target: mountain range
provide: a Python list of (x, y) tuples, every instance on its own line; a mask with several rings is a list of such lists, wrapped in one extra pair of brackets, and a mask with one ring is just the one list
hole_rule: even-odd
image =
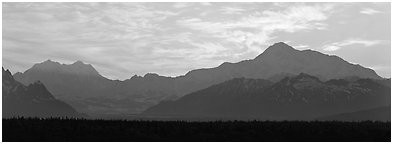
[(54, 98), (51, 94), (46, 88), (39, 80), (35, 82), (26, 86), (14, 80), (9, 70), (5, 70), (2, 67), (2, 114), (3, 118), (12, 117), (22, 116), (27, 117), (79, 117), (83, 115), (81, 115), (69, 105), (65, 103)]
[(327, 55), (316, 51), (308, 50), (299, 51), (284, 43), (280, 42), (269, 47), (261, 54), (254, 59), (241, 61), (236, 63), (230, 63), (226, 62), (214, 68), (201, 69), (193, 70), (184, 75), (175, 77), (167, 77), (150, 73), (143, 76), (134, 76), (123, 81), (107, 79), (99, 74), (92, 65), (78, 61), (70, 65), (62, 64), (48, 60), (42, 63), (36, 64), (31, 68), (22, 73), (15, 73), (14, 78), (18, 81), (26, 85), (33, 83), (38, 80), (45, 84), (50, 92), (57, 98), (68, 103), (78, 111), (84, 113), (107, 114), (131, 114), (140, 113), (152, 106), (158, 104), (163, 101), (182, 100), (183, 96), (187, 95), (236, 78), (257, 79), (261, 86), (273, 85), (281, 82), (284, 78), (289, 77), (297, 76), (302, 73), (315, 77), (322, 84), (333, 79), (349, 79), (354, 78), (384, 80), (371, 69), (350, 63), (336, 56)]
[(236, 78), (187, 95), (175, 101), (166, 101), (150, 108), (143, 113), (145, 115), (163, 117), (189, 117), (191, 118), (198, 117), (213, 118), (211, 117), (230, 119), (251, 119), (274, 120), (310, 120), (325, 116), (376, 108), (390, 106), (390, 80), (379, 80), (359, 78), (355, 80), (334, 79), (324, 82), (313, 76), (303, 73), (296, 76), (286, 77), (278, 82), (274, 83), (267, 80), (259, 79)]
[(80, 112), (87, 113), (101, 114), (124, 113), (132, 113), (141, 112), (149, 106), (153, 105), (166, 98), (174, 96), (173, 87), (169, 84), (173, 79), (152, 74), (147, 74), (143, 77), (135, 76), (127, 80), (121, 81), (108, 79), (100, 75), (90, 64), (86, 64), (80, 61), (74, 63), (69, 65), (63, 64), (49, 60), (42, 63), (36, 64), (31, 68), (22, 73), (15, 73), (14, 75), (15, 79), (26, 85), (30, 84), (38, 80), (45, 84), (50, 92), (57, 98), (70, 104)]

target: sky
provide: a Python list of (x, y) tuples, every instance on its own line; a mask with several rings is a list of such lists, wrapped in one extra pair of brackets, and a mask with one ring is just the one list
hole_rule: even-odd
[(194, 69), (215, 67), (224, 62), (237, 62), (254, 58), (263, 52), (268, 46), (278, 42), (284, 42), (300, 50), (310, 49), (331, 55), (336, 55), (351, 63), (358, 64), (375, 70), (381, 77), (391, 77), (391, 12), (390, 3), (270, 3), (263, 2), (251, 3), (152, 3), (16, 3), (6, 2), (2, 4), (2, 65), (13, 72), (23, 72), (35, 64), (49, 59), (61, 63), (70, 64), (78, 60), (93, 65), (101, 75), (111, 79), (128, 79), (134, 75), (144, 75), (148, 73), (155, 73), (165, 76), (176, 76), (183, 75)]

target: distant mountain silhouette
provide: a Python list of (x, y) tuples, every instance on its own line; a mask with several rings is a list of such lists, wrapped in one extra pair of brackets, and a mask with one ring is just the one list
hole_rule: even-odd
[(321, 81), (316, 77), (303, 73), (293, 77), (287, 77), (275, 83), (261, 79), (256, 79), (236, 78), (210, 87), (187, 95), (175, 101), (166, 101), (150, 108), (143, 113), (143, 115), (158, 116), (185, 117), (214, 117), (219, 118), (281, 120), (310, 120), (318, 117), (379, 107), (384, 106), (390, 106), (390, 87), (379, 83), (371, 79), (359, 79), (353, 82), (345, 80), (332, 80), (325, 82)]
[(279, 42), (267, 48), (262, 54), (251, 60), (247, 60), (236, 63), (224, 63), (216, 68), (192, 70), (185, 75), (177, 78), (178, 88), (180, 95), (186, 94), (230, 79), (242, 77), (256, 79), (273, 79), (281, 75), (282, 77), (290, 75), (296, 75), (300, 73), (305, 73), (319, 77), (321, 80), (338, 79), (351, 76), (355, 76), (361, 78), (365, 78), (382, 79), (372, 69), (361, 67), (363, 66), (352, 64), (336, 56), (330, 56), (316, 51), (308, 50), (299, 51), (288, 45), (282, 42)]
[(90, 92), (90, 89), (98, 89), (105, 88), (109, 86), (108, 80), (102, 76), (94, 69), (92, 65), (88, 64), (84, 64), (83, 62), (79, 61), (69, 65), (63, 64), (49, 60), (42, 63), (36, 64), (31, 68), (27, 70), (23, 73), (18, 73), (14, 74), (15, 79), (23, 83), (23, 84), (27, 84), (32, 83), (38, 80), (43, 81), (52, 92), (56, 93), (62, 89), (67, 89), (70, 94), (66, 95), (80, 95), (80, 92), (84, 92), (86, 91)]
[(155, 74), (147, 74), (143, 77), (135, 76), (125, 81), (113, 80), (108, 79), (102, 76), (89, 64), (84, 64), (83, 62), (79, 61), (69, 65), (48, 60), (46, 61), (35, 65), (23, 73), (18, 73), (14, 74), (15, 79), (26, 85), (30, 84), (38, 80), (47, 85), (49, 91), (57, 98), (70, 104), (79, 111), (85, 113), (134, 113), (143, 111), (148, 107), (157, 103), (163, 99), (174, 97), (175, 95), (172, 78), (159, 76)]
[(39, 80), (45, 84), (49, 90), (55, 97), (60, 99), (69, 103), (78, 110), (87, 113), (138, 113), (153, 105), (158, 103), (163, 100), (172, 100), (180, 98), (185, 95), (234, 78), (266, 79), (275, 82), (280, 81), (283, 77), (297, 75), (300, 73), (305, 73), (316, 76), (322, 81), (326, 81), (332, 79), (349, 78), (350, 77), (363, 78), (382, 79), (373, 70), (357, 65), (351, 64), (336, 56), (331, 56), (310, 50), (306, 50), (300, 51), (293, 48), (284, 43), (280, 42), (273, 45), (266, 49), (262, 54), (251, 60), (246, 60), (236, 63), (230, 63), (226, 62), (215, 68), (201, 69), (193, 70), (184, 75), (176, 77), (166, 77), (155, 74), (147, 74), (143, 77), (139, 76), (134, 76), (129, 79), (123, 81), (115, 80), (110, 80), (102, 76), (90, 65), (84, 64), (80, 61), (70, 65), (61, 64), (56, 62), (48, 61), (36, 65), (22, 73), (16, 73), (14, 76), (16, 80), (25, 84), (29, 84)]
[(9, 70), (5, 71), (2, 67), (2, 110), (3, 118), (10, 117), (18, 116), (33, 117), (77, 117), (81, 115), (76, 112), (72, 107), (67, 104), (63, 102), (58, 100), (51, 95), (43, 84), (39, 81), (33, 83), (26, 86), (14, 80)]

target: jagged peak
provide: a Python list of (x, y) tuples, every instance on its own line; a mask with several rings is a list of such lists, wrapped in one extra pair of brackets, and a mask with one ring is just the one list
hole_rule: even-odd
[(306, 82), (315, 82), (320, 83), (323, 81), (320, 81), (320, 79), (314, 76), (304, 73), (300, 73), (300, 74), (296, 76), (289, 79), (289, 80), (291, 83)]
[[(35, 81), (35, 82), (28, 85), (28, 87), (32, 89), (33, 90), (38, 91), (36, 90), (42, 91), (46, 91), (44, 92), (50, 94), (49, 92), (43, 83), (39, 80), (37, 81)], [(46, 95), (42, 95), (40, 96), (44, 96)], [(51, 97), (50, 95), (49, 97)]]
[(87, 66), (91, 66), (91, 64), (84, 63), (83, 61), (79, 60), (78, 60), (71, 64), (62, 64), (56, 61), (54, 61), (50, 59), (47, 60), (40, 63), (36, 63), (35, 65), (51, 65), (55, 64), (56, 65), (63, 66), (78, 65)]
[(95, 69), (91, 64), (85, 63), (82, 61), (79, 60), (77, 61), (72, 64), (68, 65), (69, 66), (73, 66), (87, 68), (92, 70), (93, 71), (97, 71)]
[(307, 78), (318, 79), (318, 80), (320, 79), (316, 77), (308, 74), (306, 73), (301, 72), (300, 74), (295, 77), (295, 78), (299, 79), (300, 78)]
[(223, 62), (220, 66), (229, 65), (234, 63), (227, 62)]
[(8, 68), (5, 72), (9, 73), (11, 76), (11, 73), (9, 69)]
[(52, 59), (48, 59), (45, 61), (43, 62), (55, 62), (51, 60)]
[(129, 79), (142, 78), (141, 76), (134, 74), (136, 75), (134, 75)]
[(29, 69), (24, 72), (25, 73), (32, 70), (35, 71), (41, 71), (56, 72), (71, 73), (80, 75), (84, 75), (101, 76), (98, 72), (91, 64), (87, 64), (79, 60), (71, 64), (61, 64), (58, 62), (53, 61), (49, 59), (45, 61), (40, 63), (34, 64), (32, 68)]
[(3, 66), (2, 68), (3, 72), (2, 70), (3, 74), (2, 73), (3, 76), (6, 75), (12, 78), (12, 75), (9, 69), (7, 69), (5, 70)]
[(281, 80), (279, 81), (282, 82), (286, 82), (295, 83), (301, 81), (312, 81), (321, 82), (319, 78), (306, 73), (300, 72), (302, 73), (297, 74), (299, 75), (291, 76), (287, 76)]
[(83, 61), (79, 60), (70, 65), (91, 65), (89, 64), (85, 64)]
[(159, 77), (159, 75), (155, 73), (147, 73), (143, 76), (144, 78), (149, 77)]
[(274, 46), (279, 47), (291, 47), (289, 45), (284, 42), (278, 42), (276, 43), (275, 43), (271, 46), (276, 47)]
[(280, 50), (297, 50), (295, 49), (289, 45), (283, 42), (278, 42), (274, 44), (270, 46), (269, 46), (267, 50), (269, 49)]
[(255, 59), (261, 58), (264, 55), (274, 55), (284, 53), (289, 53), (297, 51), (299, 51), (295, 49), (287, 44), (283, 42), (278, 42), (268, 47), (262, 54), (258, 55)]
[(41, 63), (37, 63), (40, 64), (61, 64), (58, 62), (50, 60), (52, 59), (47, 59), (47, 60)]
[(53, 61), (49, 59), (43, 62), (34, 64), (32, 68), (35, 69), (43, 69), (41, 68), (47, 69), (53, 67), (57, 67), (61, 65), (59, 62), (57, 62)]

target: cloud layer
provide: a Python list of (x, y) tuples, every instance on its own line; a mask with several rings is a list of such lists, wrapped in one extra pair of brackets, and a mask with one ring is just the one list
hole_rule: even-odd
[(351, 45), (361, 45), (365, 47), (376, 46), (374, 45), (382, 44), (383, 41), (379, 40), (369, 40), (353, 39), (349, 39), (341, 42), (337, 42), (323, 46), (323, 50), (328, 51), (335, 51), (341, 49), (343, 47)]
[[(161, 75), (174, 76), (181, 75), (192, 69), (218, 66), (223, 62), (236, 62), (247, 59), (252, 59), (263, 51), (269, 45), (279, 41), (288, 42), (296, 48), (301, 49), (307, 48), (338, 55), (351, 62), (363, 64), (369, 67), (390, 67), (390, 62), (371, 60), (374, 62), (364, 62), (365, 56), (361, 54), (357, 56), (350, 56), (343, 48), (357, 46), (357, 51), (366, 51), (373, 49), (380, 52), (376, 57), (390, 57), (390, 26), (390, 3), (384, 3), (3, 3), (3, 66), (10, 69), (14, 72), (26, 70), (34, 64), (49, 59), (63, 63), (71, 63), (77, 60), (81, 60), (96, 67), (101, 74), (112, 79), (126, 79), (136, 74), (157, 73)], [(390, 77), (390, 69), (383, 68), (376, 71), (381, 75)]]

